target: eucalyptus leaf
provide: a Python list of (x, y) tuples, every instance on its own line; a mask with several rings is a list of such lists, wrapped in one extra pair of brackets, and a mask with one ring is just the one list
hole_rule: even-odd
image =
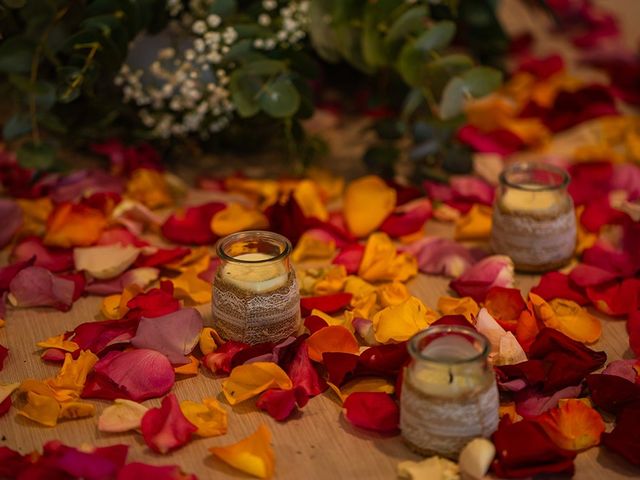
[(240, 116), (245, 118), (256, 115), (260, 110), (260, 105), (257, 98), (258, 93), (262, 87), (262, 83), (258, 77), (253, 77), (243, 74), (239, 71), (235, 71), (231, 76), (229, 86), (233, 101)]
[(440, 116), (444, 119), (450, 119), (462, 113), (464, 102), (469, 98), (477, 98), (485, 95), (498, 88), (501, 82), (502, 76), (500, 72), (489, 67), (481, 67), (475, 67), (458, 77), (454, 77), (447, 85), (443, 93), (440, 105)]
[(426, 19), (428, 14), (427, 6), (421, 5), (412, 7), (395, 20), (388, 31), (384, 42), (389, 46), (411, 34), (418, 32), (424, 28)]
[(35, 47), (28, 39), (18, 36), (9, 38), (0, 42), (0, 72), (7, 73), (26, 73), (30, 71), (32, 58)]
[(241, 68), (241, 75), (271, 76), (280, 73), (286, 69), (286, 64), (281, 61), (273, 60), (265, 58), (266, 59), (249, 62)]
[(454, 37), (456, 30), (455, 24), (452, 21), (444, 20), (435, 24), (417, 38), (415, 45), (416, 49), (422, 52), (426, 52), (440, 49), (448, 45)]
[(30, 141), (23, 144), (17, 151), (17, 160), (20, 165), (26, 168), (31, 168), (39, 170), (45, 170), (51, 168), (54, 162), (56, 154), (55, 150), (51, 145), (44, 143), (35, 143)]
[(430, 62), (420, 69), (420, 84), (430, 89), (436, 97), (440, 97), (443, 93), (445, 87), (451, 78), (460, 74), (473, 67), (473, 62), (468, 56), (461, 54), (452, 54), (437, 59)]
[(31, 122), (29, 116), (23, 113), (16, 113), (7, 120), (3, 128), (3, 138), (8, 141), (14, 140), (31, 131)]
[(294, 115), (299, 108), (301, 99), (299, 93), (289, 78), (283, 76), (265, 85), (259, 97), (260, 106), (264, 112), (275, 118), (286, 118)]

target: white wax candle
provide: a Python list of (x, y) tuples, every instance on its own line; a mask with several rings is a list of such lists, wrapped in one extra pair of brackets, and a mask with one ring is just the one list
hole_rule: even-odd
[[(422, 353), (431, 359), (437, 360), (443, 363), (437, 365), (425, 363), (419, 363), (413, 367), (412, 378), (413, 385), (428, 395), (449, 398), (457, 397), (475, 390), (483, 384), (485, 378), (480, 366), (470, 365), (466, 368), (459, 366), (449, 367), (445, 363), (475, 357), (479, 353), (469, 341), (459, 335), (447, 335), (432, 341), (423, 349)], [(462, 368), (464, 368), (464, 374), (460, 374)]]
[(287, 283), (288, 277), (288, 273), (284, 263), (280, 261), (273, 263), (260, 263), (266, 260), (273, 258), (273, 256), (263, 253), (244, 253), (233, 258), (247, 262), (257, 262), (255, 263), (240, 263), (228, 262), (224, 267), (222, 273), (224, 280), (244, 290), (259, 293), (263, 293), (274, 290), (281, 287)]
[(515, 212), (521, 211), (524, 212), (552, 212), (556, 210), (560, 210), (564, 206), (565, 202), (561, 193), (554, 190), (544, 190), (522, 189), (508, 188), (501, 199), (501, 205), (504, 210)]

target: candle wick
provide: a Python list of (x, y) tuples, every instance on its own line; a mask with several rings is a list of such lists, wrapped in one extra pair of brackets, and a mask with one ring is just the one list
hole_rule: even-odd
[(449, 371), (449, 383), (453, 383), (453, 375), (451, 371)]

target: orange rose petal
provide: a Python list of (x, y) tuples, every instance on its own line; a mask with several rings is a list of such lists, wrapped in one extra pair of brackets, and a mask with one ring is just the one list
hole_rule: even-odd
[(259, 211), (237, 203), (230, 203), (226, 208), (216, 213), (212, 218), (210, 226), (213, 233), (222, 237), (234, 233), (247, 230), (263, 229), (268, 227), (268, 220), (265, 215)]
[(197, 358), (192, 355), (188, 355), (189, 363), (174, 368), (174, 373), (181, 375), (197, 375), (200, 362)]
[(43, 241), (45, 245), (61, 247), (88, 246), (94, 244), (99, 238), (103, 230), (107, 226), (107, 221), (103, 213), (98, 210), (78, 204), (63, 203), (56, 208), (49, 217), (47, 224), (47, 229)]
[(383, 180), (376, 176), (365, 176), (350, 183), (345, 191), (343, 211), (346, 223), (351, 233), (357, 237), (364, 237), (377, 229), (394, 209), (396, 204), (396, 194), (395, 190), (387, 186)]
[(386, 307), (400, 304), (409, 298), (410, 294), (407, 288), (403, 283), (396, 281), (390, 283), (384, 284), (377, 288), (377, 293), (379, 302), (382, 307)]
[(454, 236), (455, 240), (484, 240), (489, 238), (491, 230), (492, 220), (492, 208), (486, 205), (474, 204), (467, 214), (457, 220)]
[(213, 328), (209, 327), (204, 327), (201, 332), (199, 339), (199, 347), (201, 352), (206, 355), (214, 351), (223, 343), (217, 333)]
[(141, 168), (134, 171), (126, 187), (126, 192), (129, 197), (140, 202), (149, 208), (154, 209), (171, 205), (173, 202), (166, 179), (162, 173), (152, 169)]
[(329, 387), (337, 394), (342, 404), (350, 394), (358, 392), (381, 392), (389, 394), (393, 394), (395, 390), (393, 383), (386, 379), (375, 377), (360, 377), (352, 380), (339, 387), (331, 382), (327, 382)]
[(273, 450), (271, 446), (271, 433), (264, 423), (257, 430), (254, 434), (234, 444), (223, 447), (211, 447), (209, 451), (226, 463), (237, 469), (250, 474), (259, 478), (272, 478), (275, 468), (275, 458)]
[(311, 359), (318, 362), (322, 362), (322, 354), (326, 352), (340, 352), (357, 354), (359, 350), (358, 342), (352, 333), (346, 328), (342, 326), (328, 326), (317, 331), (307, 339), (308, 352)]
[(588, 313), (589, 312), (574, 301), (557, 298), (550, 301), (550, 305), (555, 314), (555, 320), (547, 325), (560, 331), (574, 340), (586, 343), (591, 343), (595, 342), (600, 338), (602, 331), (602, 327), (599, 319)]
[(211, 302), (212, 294), (210, 283), (199, 277), (199, 273), (195, 268), (191, 268), (184, 271), (179, 275), (169, 280), (173, 283), (174, 289), (174, 296), (179, 299), (184, 300), (190, 300), (196, 304), (202, 304)]
[(45, 234), (45, 227), (47, 220), (54, 208), (52, 200), (48, 196), (33, 200), (29, 199), (16, 199), (23, 213), (23, 222), (19, 232), (19, 237), (24, 237), (33, 235), (41, 237)]
[(525, 352), (528, 352), (529, 348), (535, 339), (540, 329), (536, 318), (528, 307), (526, 310), (522, 311), (517, 323), (514, 335), (522, 347)]
[(79, 347), (78, 343), (64, 339), (64, 334), (60, 334), (60, 335), (48, 338), (48, 339), (36, 343), (36, 346), (43, 349), (54, 348), (62, 350), (66, 352), (72, 352), (76, 351)]
[(323, 239), (317, 237), (310, 232), (305, 232), (300, 238), (295, 248), (292, 253), (292, 260), (295, 262), (299, 262), (310, 259), (330, 259), (336, 252), (335, 240), (324, 241)]
[(227, 413), (215, 398), (204, 398), (201, 403), (190, 401), (184, 401), (180, 403), (180, 408), (186, 419), (199, 429), (195, 432), (198, 436), (207, 437), (222, 435), (227, 432)]
[[(253, 397), (271, 388), (279, 388), (285, 390), (292, 389), (292, 384), (291, 380), (281, 367), (272, 362), (254, 362), (235, 367), (231, 372), (229, 376), (222, 384), (224, 394), (228, 402), (233, 405)], [(344, 328), (342, 327), (332, 327), (335, 328)]]
[(473, 323), (479, 312), (479, 306), (472, 297), (462, 297), (462, 298), (446, 296), (441, 296), (438, 301), (438, 310), (444, 315), (463, 315), (469, 322)]
[(322, 221), (328, 221), (329, 215), (321, 197), (320, 190), (315, 182), (311, 180), (301, 180), (296, 186), (293, 191), (293, 196), (300, 207), (305, 217), (316, 218)]
[(605, 425), (599, 413), (595, 410), (577, 399), (570, 399), (540, 416), (536, 420), (556, 445), (566, 450), (583, 450), (599, 444), (601, 435), (605, 429)]
[(23, 408), (18, 411), (18, 414), (43, 425), (51, 427), (55, 426), (60, 415), (61, 409), (60, 403), (55, 398), (39, 394), (33, 391), (27, 391), (26, 397), (27, 401)]

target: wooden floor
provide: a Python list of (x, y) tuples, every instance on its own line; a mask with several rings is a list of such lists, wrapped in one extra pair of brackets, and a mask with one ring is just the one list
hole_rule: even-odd
[[(131, 446), (129, 459), (155, 464), (178, 464), (187, 472), (195, 473), (201, 478), (249, 478), (208, 454), (208, 447), (232, 443), (254, 432), (258, 425), (265, 422), (273, 433), (273, 442), (276, 454), (276, 479), (385, 479), (394, 478), (397, 462), (408, 459), (417, 459), (403, 444), (400, 437), (385, 437), (356, 429), (344, 420), (340, 406), (331, 392), (311, 400), (301, 413), (285, 423), (278, 423), (264, 413), (257, 411), (250, 400), (232, 408), (227, 405), (229, 412), (229, 433), (223, 437), (196, 440), (173, 454), (162, 456), (152, 453), (138, 434), (104, 434), (97, 431), (97, 417), (63, 422), (54, 428), (42, 427), (11, 412), (0, 419), (0, 444), (25, 452), (40, 449), (44, 442), (55, 439), (77, 446), (82, 444), (99, 445), (123, 443)], [(97, 319), (101, 299), (96, 297), (81, 298), (67, 314), (48, 309), (11, 310), (8, 314), (5, 328), (0, 329), (0, 344), (10, 347), (10, 355), (0, 376), (0, 383), (19, 382), (29, 377), (40, 379), (54, 375), (59, 367), (44, 364), (39, 358), (35, 342), (74, 328), (77, 324)], [(603, 449), (594, 448), (579, 455), (576, 460), (576, 478), (597, 480), (640, 477), (640, 469), (633, 468), (617, 457)], [(631, 357), (624, 322), (601, 317), (604, 325), (602, 338), (593, 348), (605, 350), (610, 360)], [(214, 395), (221, 396), (221, 382), (209, 374), (203, 373), (196, 377), (178, 381), (173, 389), (179, 400), (195, 400)], [(434, 308), (439, 297), (447, 292), (447, 279), (421, 275), (409, 283), (410, 291)], [(508, 24), (516, 29), (528, 26), (544, 32), (545, 22), (527, 16), (517, 0), (504, 0), (506, 17), (515, 19)], [(623, 18), (630, 45), (637, 45), (637, 34), (632, 20), (640, 18), (640, 1), (603, 1), (609, 8), (636, 13)], [(537, 281), (536, 276), (517, 276), (517, 285), (525, 295)], [(450, 227), (432, 223), (426, 226), (429, 234), (450, 235)], [(98, 415), (109, 402), (96, 401)], [(200, 309), (210, 321), (209, 305)], [(144, 404), (155, 406), (160, 403), (155, 399)], [(547, 45), (556, 47), (558, 40), (552, 39)]]

